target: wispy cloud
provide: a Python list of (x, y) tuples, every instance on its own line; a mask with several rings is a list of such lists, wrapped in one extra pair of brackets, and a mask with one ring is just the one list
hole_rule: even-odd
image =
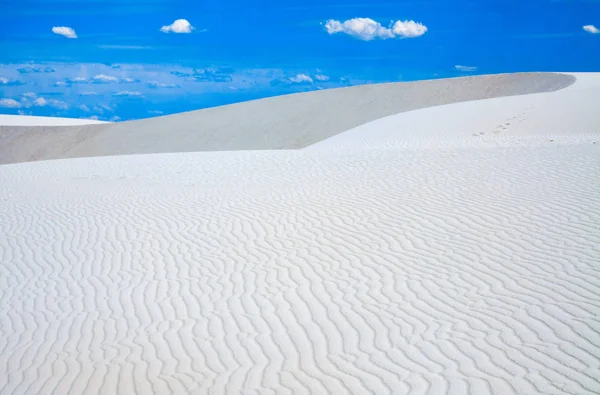
[(120, 92), (114, 93), (114, 96), (137, 97), (139, 97), (143, 96), (141, 92), (135, 91), (122, 91)]
[[(304, 73), (300, 73), (294, 76), (286, 78), (278, 78), (271, 80), (270, 85), (273, 86), (300, 85), (310, 85), (314, 84), (314, 79), (309, 75)], [(325, 78), (325, 75), (320, 75), (320, 78)], [(316, 78), (320, 81), (324, 81), (324, 80)]]
[(67, 78), (66, 81), (67, 83), (72, 84), (85, 84), (89, 83), (89, 80), (87, 78), (81, 77), (76, 77), (72, 78)]
[(180, 86), (176, 84), (170, 84), (162, 83), (155, 81), (148, 81), (147, 83), (148, 87), (156, 89), (157, 88), (179, 88)]
[(69, 109), (69, 105), (65, 102), (61, 100), (55, 99), (47, 99), (43, 97), (39, 97), (33, 92), (27, 92), (23, 93), (20, 101), (20, 107), (30, 108), (33, 107), (46, 107), (46, 106), (61, 110), (65, 110)]
[(50, 67), (45, 67), (39, 66), (41, 67), (34, 67), (28, 66), (26, 67), (18, 68), (17, 71), (22, 74), (35, 73), (54, 73), (56, 70)]
[(376, 39), (407, 38), (412, 38), (422, 36), (427, 32), (428, 28), (421, 23), (412, 20), (391, 22), (389, 26), (385, 27), (375, 20), (368, 18), (354, 18), (342, 22), (332, 19), (325, 22), (325, 29), (329, 35), (343, 33), (362, 40), (368, 41)]
[(455, 65), (454, 68), (459, 71), (464, 72), (472, 72), (477, 70), (477, 67), (475, 66), (456, 65)]
[(34, 103), (35, 105), (43, 107), (44, 106), (48, 104), (48, 102), (42, 97), (40, 97), (36, 99), (35, 98)]
[(52, 28), (52, 32), (58, 35), (60, 35), (70, 39), (74, 39), (78, 38), (77, 34), (76, 34), (75, 30), (70, 27), (62, 26), (56, 26)]
[(48, 105), (50, 105), (50, 106), (58, 109), (65, 110), (69, 109), (69, 104), (63, 101), (54, 99), (50, 99), (49, 101), (48, 99)]
[(106, 112), (113, 112), (114, 110), (114, 108), (108, 105), (103, 103), (99, 103), (99, 104), (93, 107), (93, 111), (98, 113), (102, 114)]
[(14, 86), (25, 85), (25, 82), (18, 80), (8, 79), (10, 78), (4, 77), (0, 77), (0, 86)]
[(202, 68), (200, 69), (194, 69), (190, 72), (175, 70), (170, 72), (171, 74), (185, 79), (189, 81), (190, 80), (201, 82), (232, 82), (232, 77), (230, 73), (234, 70), (218, 68)]
[(134, 83), (141, 82), (137, 79), (129, 77), (125, 77), (121, 78), (109, 75), (103, 74), (98, 74), (91, 78), (80, 77), (68, 78), (64, 80), (55, 82), (54, 85), (56, 87), (65, 87), (70, 86), (73, 84), (117, 84)]
[(0, 107), (9, 108), (19, 108), (21, 107), (21, 103), (13, 99), (3, 98), (1, 99), (0, 100)]
[(597, 28), (593, 25), (585, 25), (584, 27), (583, 25), (583, 30), (587, 32), (592, 34), (596, 34), (600, 33), (600, 29)]
[(163, 26), (161, 27), (160, 31), (164, 33), (191, 33), (195, 28), (185, 19), (177, 19), (172, 24)]
[[(201, 68), (189, 68), (149, 64), (120, 64), (117, 68), (109, 64), (89, 63), (44, 63), (0, 64), (0, 84), (15, 84), (14, 79), (20, 78), (28, 84), (21, 86), (0, 85), (0, 97), (16, 100), (16, 108), (1, 108), (6, 112), (26, 111), (41, 116), (57, 116), (78, 117), (96, 115), (105, 121), (116, 115), (126, 120), (147, 116), (149, 110), (162, 111), (166, 114), (202, 108), (216, 104), (208, 96), (219, 97), (218, 105), (237, 101), (239, 96), (245, 99), (263, 97), (275, 94), (291, 93), (316, 89), (320, 87), (333, 87), (348, 84), (340, 82), (339, 77), (331, 78), (326, 70), (312, 69), (247, 68), (235, 69), (226, 65), (218, 65)], [(19, 74), (17, 69), (28, 68), (39, 71), (46, 67), (54, 69), (52, 74), (37, 73)], [(182, 93), (173, 96), (173, 91)], [(15, 104), (4, 103), (4, 107)]]
[(100, 74), (93, 77), (92, 80), (93, 83), (115, 83), (119, 81), (117, 77), (105, 75), (104, 74)]

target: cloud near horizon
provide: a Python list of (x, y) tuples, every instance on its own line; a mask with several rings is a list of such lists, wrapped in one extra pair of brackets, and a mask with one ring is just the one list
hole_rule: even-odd
[(74, 39), (78, 38), (78, 37), (74, 29), (64, 26), (56, 26), (52, 28), (52, 32), (58, 35), (59, 35), (63, 36), (67, 38)]
[(114, 93), (114, 96), (137, 97), (139, 97), (143, 96), (141, 92), (135, 91), (122, 91), (120, 92)]
[[(307, 74), (303, 73), (299, 73), (294, 76), (285, 78), (276, 78), (270, 81), (270, 86), (314, 86), (316, 80), (320, 82), (326, 82), (330, 80), (330, 77), (322, 74), (318, 74), (313, 77)], [(318, 86), (316, 89), (320, 89)]]
[(160, 31), (164, 33), (191, 33), (195, 28), (185, 19), (177, 19), (172, 24), (163, 26), (161, 27)]
[(342, 22), (332, 19), (328, 20), (325, 24), (325, 29), (329, 35), (340, 33), (344, 33), (356, 38), (366, 41), (377, 39), (406, 38), (413, 38), (422, 36), (427, 32), (428, 28), (421, 23), (411, 20), (391, 22), (389, 27), (385, 27), (372, 19), (368, 18), (354, 18)]
[(44, 107), (48, 106), (57, 109), (62, 110), (66, 110), (70, 107), (67, 103), (61, 100), (53, 99), (46, 99), (43, 97), (38, 97), (35, 93), (31, 92), (27, 92), (21, 95), (20, 101), (12, 99), (6, 98), (0, 99), (0, 107), (9, 108), (21, 108)]
[(133, 78), (128, 77), (122, 78), (118, 78), (110, 75), (102, 74), (98, 74), (93, 77), (89, 78), (82, 77), (66, 78), (65, 80), (61, 80), (54, 83), (55, 87), (65, 86), (70, 86), (73, 84), (119, 84), (136, 83), (140, 80)]
[(152, 80), (147, 82), (148, 87), (155, 89), (158, 88), (177, 88), (181, 87), (177, 84), (171, 83), (161, 83), (157, 81)]
[(298, 74), (294, 77), (290, 78), (290, 81), (294, 83), (310, 83), (312, 84), (314, 82), (312, 78), (309, 76), (305, 74), (299, 73), (301, 74)]
[(63, 110), (67, 110), (70, 106), (65, 102), (61, 100), (55, 99), (47, 99), (43, 97), (39, 97), (33, 92), (27, 92), (22, 95), (20, 102), (20, 107), (28, 108), (35, 107), (44, 107), (48, 106), (56, 109)]
[[(337, 72), (330, 73), (330, 68), (237, 68), (230, 65), (208, 64), (191, 67), (182, 67), (171, 65), (78, 63), (66, 62), (0, 64), (0, 85), (1, 97), (9, 100), (3, 101), (0, 113), (15, 114), (20, 110), (25, 111), (27, 115), (68, 117), (75, 118), (97, 116), (102, 120), (109, 120), (114, 116), (119, 116), (123, 120), (137, 119), (149, 116), (149, 110), (170, 114), (276, 95), (308, 91), (323, 88), (330, 88), (368, 82)], [(51, 73), (41, 73), (45, 68), (55, 70)], [(20, 73), (19, 69), (26, 69), (26, 73)], [(342, 80), (345, 75), (353, 82), (346, 79)]]
[(459, 71), (465, 72), (469, 72), (476, 71), (478, 68), (475, 66), (456, 65), (455, 64), (454, 68)]
[(0, 107), (9, 108), (20, 108), (21, 106), (21, 104), (15, 100), (13, 99), (2, 98), (1, 100), (0, 98)]
[(583, 25), (583, 30), (589, 33), (596, 34), (600, 33), (600, 29), (597, 28), (593, 25), (585, 25), (584, 27)]

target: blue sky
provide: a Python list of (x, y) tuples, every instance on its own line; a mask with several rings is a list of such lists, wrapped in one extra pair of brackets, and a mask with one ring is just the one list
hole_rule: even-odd
[(196, 1), (166, 0), (0, 0), (0, 113), (95, 118), (114, 121), (143, 118), (282, 94), (375, 82), (403, 81), (518, 71), (599, 71), (600, 61), (600, 0), (456, 1), (440, 0), (422, 1), (306, 0), (302, 1), (268, 0), (256, 1), (226, 0)]

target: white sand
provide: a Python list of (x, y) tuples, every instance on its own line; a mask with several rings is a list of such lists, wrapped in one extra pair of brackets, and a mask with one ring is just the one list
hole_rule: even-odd
[(102, 124), (109, 123), (107, 122), (89, 119), (69, 118), (33, 116), (0, 114), (0, 126), (70, 126), (79, 125)]
[(508, 101), (500, 98), (444, 105), (385, 117), (362, 125), (308, 147), (309, 150), (332, 150), (399, 149), (421, 150), (436, 149), (484, 148), (505, 147), (537, 147), (545, 145), (552, 140), (557, 144), (574, 144), (597, 141), (600, 131), (600, 112), (599, 107), (600, 79), (597, 73), (571, 73), (577, 77), (577, 83), (559, 91), (511, 97)]
[(347, 132), (303, 150), (187, 153), (73, 159), (0, 166), (0, 394), (170, 394), (595, 394), (600, 387), (600, 74), (578, 75), (576, 84), (558, 92), (450, 105), (393, 116)]
[(517, 73), (409, 82), (366, 85), (293, 94), (141, 120), (94, 125), (63, 127), (0, 127), (0, 164), (40, 160), (133, 154), (273, 149), (294, 149), (303, 148), (362, 124), (405, 111), (464, 101), (554, 91), (567, 87), (575, 81), (574, 76), (558, 73)]

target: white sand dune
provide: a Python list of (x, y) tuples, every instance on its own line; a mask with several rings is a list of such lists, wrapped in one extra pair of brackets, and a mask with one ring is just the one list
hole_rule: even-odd
[(398, 113), (438, 105), (489, 98), (553, 91), (569, 86), (575, 79), (569, 75), (558, 73), (517, 73), (411, 82), (368, 85), (288, 95), (154, 118), (106, 124), (65, 127), (20, 127), (0, 126), (0, 164), (52, 159), (114, 155), (181, 152), (275, 149), (296, 149), (305, 147), (370, 121)]
[(0, 394), (151, 394), (595, 394), (600, 392), (600, 108), (600, 74), (578, 74), (572, 86), (555, 92), (454, 104), (403, 113), (358, 127), (301, 150), (180, 153), (82, 158), (2, 165), (0, 173)]
[(559, 91), (485, 100), (444, 105), (385, 117), (359, 126), (342, 134), (330, 138), (313, 145), (307, 149), (346, 150), (383, 149), (387, 147), (394, 149), (443, 149), (513, 147), (517, 146), (530, 147), (544, 145), (549, 142), (571, 144), (597, 141), (600, 133), (600, 114), (596, 114), (600, 100), (597, 96), (600, 92), (600, 80), (597, 73), (573, 73), (577, 78), (577, 83)]
[(0, 126), (70, 126), (79, 125), (102, 124), (108, 123), (107, 122), (89, 119), (68, 118), (54, 117), (31, 116), (19, 115), (12, 115), (0, 114)]

